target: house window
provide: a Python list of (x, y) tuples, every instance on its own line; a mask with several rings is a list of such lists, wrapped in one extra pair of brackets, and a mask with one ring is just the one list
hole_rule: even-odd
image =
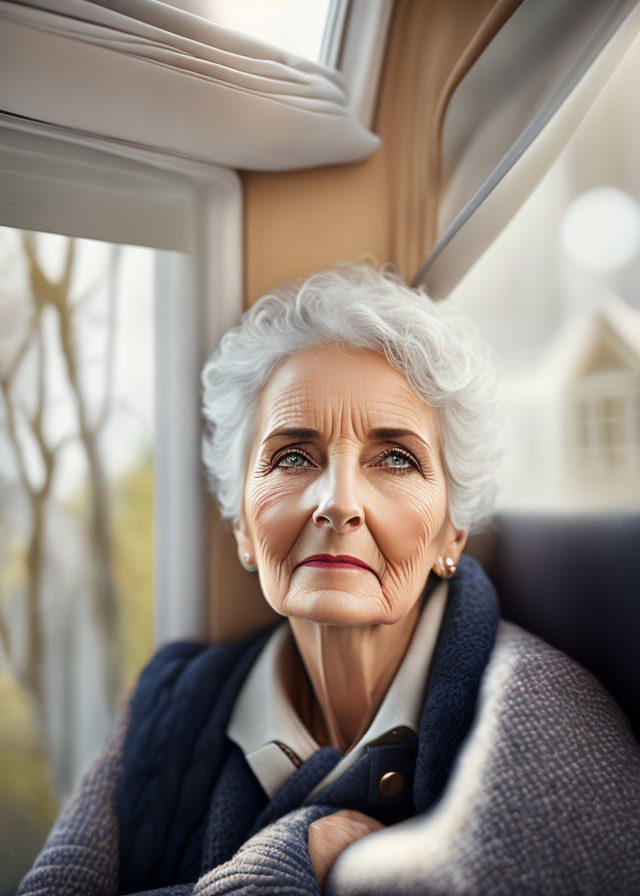
[(582, 484), (582, 488), (595, 487), (602, 491), (608, 487), (616, 490), (622, 484), (632, 485), (640, 472), (640, 375), (632, 371), (611, 371), (585, 377), (574, 385), (570, 392), (568, 415), (569, 424), (567, 465), (575, 481)]
[(589, 408), (587, 402), (582, 399), (576, 399), (574, 407), (574, 444), (576, 453), (583, 458), (588, 449), (590, 439), (589, 430)]
[(0, 299), (0, 703), (0, 893), (11, 893), (39, 850), (61, 803), (110, 729), (122, 694), (129, 689), (153, 648), (152, 599), (154, 465), (153, 414), (154, 250), (0, 227), (0, 263), (4, 283)]

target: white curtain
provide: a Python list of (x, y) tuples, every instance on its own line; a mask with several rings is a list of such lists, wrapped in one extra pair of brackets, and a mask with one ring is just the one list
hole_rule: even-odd
[(257, 170), (285, 170), (361, 160), (374, 152), (380, 141), (361, 125), (349, 105), (344, 80), (339, 73), (154, 0), (40, 0), (36, 3), (0, 1), (0, 107), (5, 113), (62, 127), (80, 135), (149, 148), (220, 165)]

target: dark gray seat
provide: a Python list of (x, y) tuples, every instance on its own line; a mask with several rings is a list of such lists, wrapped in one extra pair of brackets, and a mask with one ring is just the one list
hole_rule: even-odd
[(468, 551), (480, 560), (497, 589), (503, 616), (537, 635), (574, 658), (587, 668), (607, 687), (630, 718), (636, 735), (640, 740), (640, 512), (568, 517), (500, 514), (496, 516), (488, 530), (469, 539)]

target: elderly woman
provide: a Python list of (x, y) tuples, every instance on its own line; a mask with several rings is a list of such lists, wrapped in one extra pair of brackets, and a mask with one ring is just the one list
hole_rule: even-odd
[(21, 887), (20, 894), (153, 894), (302, 893), (365, 894), (640, 893), (640, 760), (637, 746), (618, 707), (588, 673), (532, 636), (498, 621), (497, 595), (479, 566), (462, 553), (469, 530), (485, 518), (494, 495), (496, 399), (489, 353), (462, 314), (404, 285), (396, 276), (362, 265), (345, 265), (263, 297), (224, 338), (204, 368), (204, 461), (223, 516), (232, 521), (240, 562), (258, 575), (265, 600), (287, 621), (240, 644), (212, 647), (189, 643), (167, 645), (147, 665), (118, 729), (59, 820), (41, 856)]

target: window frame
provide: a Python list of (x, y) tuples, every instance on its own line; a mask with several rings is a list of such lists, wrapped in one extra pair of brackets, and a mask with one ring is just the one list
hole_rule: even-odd
[(361, 124), (369, 129), (373, 128), (377, 98), (394, 0), (331, 0), (322, 41), (319, 61), (323, 64), (337, 69), (345, 77), (349, 90), (349, 103)]
[[(201, 462), (200, 373), (204, 360), (226, 329), (237, 323), (243, 310), (242, 193), (239, 176), (231, 169), (186, 160), (156, 151), (74, 134), (67, 129), (0, 114), (0, 133), (12, 132), (14, 146), (24, 145), (22, 170), (16, 153), (12, 159), (10, 202), (5, 200), (8, 180), (0, 178), (0, 223), (6, 226), (52, 231), (50, 219), (34, 197), (33, 138), (52, 141), (47, 201), (53, 204), (59, 195), (59, 223), (54, 232), (90, 236), (79, 232), (76, 202), (61, 202), (67, 190), (75, 200), (92, 198), (98, 192), (115, 200), (124, 183), (131, 194), (121, 204), (111, 203), (101, 233), (99, 212), (94, 218), (90, 238), (153, 247), (152, 218), (158, 214), (158, 193), (166, 186), (166, 215), (174, 207), (181, 224), (163, 235), (161, 251), (156, 258), (154, 344), (154, 493), (153, 610), (155, 646), (179, 638), (206, 638), (208, 615), (206, 488)], [(132, 194), (140, 207), (137, 239), (118, 240), (114, 233), (120, 215), (124, 231)], [(92, 184), (90, 166), (94, 162), (98, 173), (101, 160), (110, 179), (97, 176)], [(47, 158), (43, 155), (38, 181), (47, 184)], [(75, 165), (84, 165), (85, 181), (80, 184), (73, 174)], [(149, 228), (145, 229), (145, 201), (147, 206)]]

